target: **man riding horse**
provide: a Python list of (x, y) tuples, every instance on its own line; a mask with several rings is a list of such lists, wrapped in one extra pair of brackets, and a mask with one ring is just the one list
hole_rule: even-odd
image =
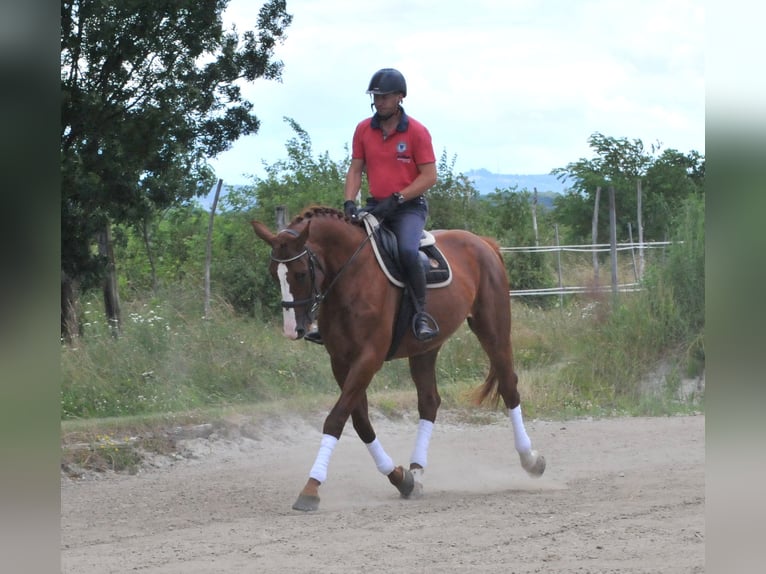
[[(414, 305), (413, 332), (419, 341), (429, 341), (439, 334), (439, 328), (432, 316), (425, 312), (426, 292), (426, 277), (418, 255), (419, 244), (428, 214), (428, 204), (424, 194), (437, 180), (436, 164), (430, 133), (424, 125), (405, 113), (401, 103), (407, 92), (405, 77), (397, 70), (389, 67), (374, 72), (366, 92), (372, 96), (371, 108), (375, 108), (375, 115), (358, 123), (353, 135), (351, 164), (346, 175), (344, 197), (344, 213), (354, 221), (360, 216), (355, 200), (361, 189), (362, 176), (366, 171), (370, 195), (363, 210), (370, 212), (397, 236), (399, 257), (406, 282), (411, 292)], [(306, 340), (321, 343), (321, 336), (317, 330), (305, 335)]]

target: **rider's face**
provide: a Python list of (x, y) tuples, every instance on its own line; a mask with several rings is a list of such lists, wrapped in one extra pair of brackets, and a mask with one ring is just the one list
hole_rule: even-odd
[(401, 101), (402, 97), (400, 93), (389, 93), (387, 94), (375, 94), (373, 97), (373, 102), (378, 113), (384, 116), (391, 114), (396, 110)]

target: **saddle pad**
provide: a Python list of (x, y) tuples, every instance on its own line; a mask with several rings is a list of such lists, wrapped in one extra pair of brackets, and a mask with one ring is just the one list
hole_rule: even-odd
[[(364, 224), (371, 239), (372, 246), (378, 262), (381, 268), (391, 283), (399, 287), (404, 287), (403, 274), (398, 263), (398, 258), (392, 255), (393, 249), (396, 245), (396, 237), (390, 230), (380, 224), (374, 216), (368, 213), (363, 219)], [(437, 288), (449, 285), (452, 279), (452, 273), (450, 265), (436, 244), (436, 240), (433, 234), (424, 230), (420, 243), (420, 259), (425, 271), (427, 288)]]

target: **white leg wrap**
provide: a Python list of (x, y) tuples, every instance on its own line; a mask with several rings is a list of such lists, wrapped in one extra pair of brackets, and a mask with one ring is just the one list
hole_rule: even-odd
[(365, 445), (375, 462), (378, 471), (385, 475), (389, 474), (394, 470), (395, 466), (391, 457), (386, 453), (378, 439), (376, 437), (372, 442)]
[(427, 455), (434, 423), (424, 419), (420, 419), (416, 439), (415, 446), (412, 453), (410, 461), (412, 463), (418, 464), (425, 469), (427, 465)]
[(513, 409), (509, 409), (509, 416), (513, 428), (515, 447), (518, 453), (521, 454), (529, 453), (531, 450), (531, 441), (526, 432), (523, 422), (522, 414), (520, 405), (518, 405)]
[(330, 458), (335, 447), (337, 445), (338, 439), (332, 435), (324, 434), (322, 437), (319, 451), (309, 474), (309, 477), (314, 479), (321, 483), (324, 483), (327, 477), (327, 471)]

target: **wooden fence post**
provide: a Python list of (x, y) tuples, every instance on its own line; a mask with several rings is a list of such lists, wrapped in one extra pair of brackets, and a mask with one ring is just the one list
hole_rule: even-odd
[(287, 224), (287, 212), (285, 206), (278, 206), (275, 208), (276, 226), (277, 231), (280, 231), (286, 228)]
[(204, 277), (204, 316), (207, 320), (210, 310), (210, 299), (211, 295), (210, 284), (210, 271), (212, 255), (212, 237), (215, 212), (221, 191), (223, 180), (219, 179), (210, 212), (208, 230), (206, 250), (206, 257)]
[(639, 252), (639, 265), (638, 272), (639, 280), (643, 279), (644, 270), (645, 268), (644, 249), (643, 245), (644, 241), (643, 236), (642, 202), (642, 184), (640, 178), (637, 182), (637, 222), (638, 230)]
[(616, 306), (618, 294), (617, 271), (617, 263), (616, 218), (615, 195), (614, 187), (610, 185), (608, 190), (609, 194), (610, 231), (610, 248), (611, 270), (611, 280), (613, 300), (613, 306)]
[(636, 261), (635, 252), (635, 248), (633, 245), (633, 241), (632, 226), (630, 222), (628, 222), (628, 226), (629, 240), (631, 244), (631, 253), (634, 272), (634, 277), (637, 282), (639, 279), (639, 273)]
[(598, 242), (598, 216), (601, 191), (601, 186), (597, 186), (595, 196), (595, 202), (592, 220), (592, 236), (593, 252), (592, 257), (594, 273), (594, 279), (596, 290), (599, 286), (599, 269), (598, 250), (596, 246)]
[(558, 281), (558, 285), (560, 293), (559, 295), (560, 299), (560, 308), (562, 311), (564, 306), (563, 301), (563, 285), (562, 276), (561, 257), (561, 253), (558, 224), (555, 224), (554, 228), (555, 230), (555, 239), (557, 250), (557, 259)]
[(537, 215), (538, 195), (537, 187), (533, 187), (534, 191), (532, 207), (532, 214), (533, 226), (535, 241), (535, 246), (539, 246), (538, 229)]

